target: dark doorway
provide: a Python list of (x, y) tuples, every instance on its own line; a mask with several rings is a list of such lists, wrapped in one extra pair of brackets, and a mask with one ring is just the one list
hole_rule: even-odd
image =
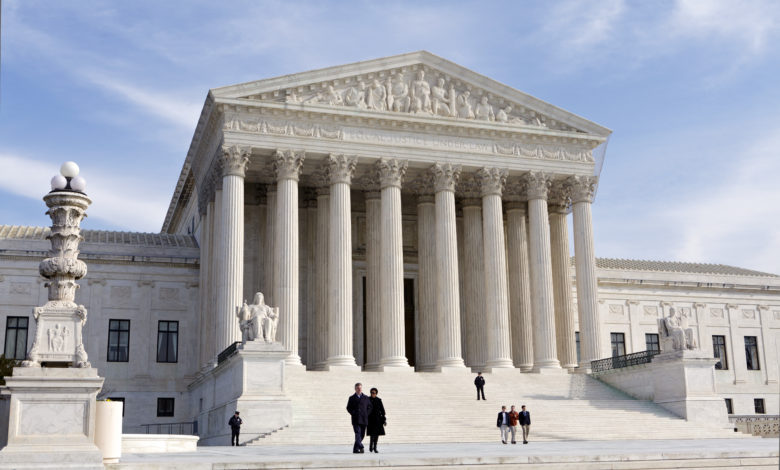
[(414, 279), (408, 278), (404, 278), (404, 309), (405, 313), (404, 317), (405, 333), (405, 352), (410, 366), (415, 367), (416, 350), (415, 345), (415, 306)]

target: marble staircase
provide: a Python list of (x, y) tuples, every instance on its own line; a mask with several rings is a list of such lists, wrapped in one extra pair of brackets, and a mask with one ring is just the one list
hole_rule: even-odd
[(293, 420), (289, 427), (262, 438), (253, 440), (249, 445), (305, 445), (349, 444), (353, 439), (349, 416), (344, 408), (355, 382), (362, 382), (366, 393), (372, 387), (378, 388), (388, 415), (387, 434), (380, 439), (380, 443), (497, 442), (500, 438), (494, 421), (501, 405), (526, 405), (532, 416), (531, 441), (646, 439), (741, 438), (726, 422), (723, 427), (708, 427), (687, 422), (651, 402), (637, 400), (588, 376), (576, 374), (522, 374), (516, 369), (484, 374), (486, 381), (486, 401), (477, 401), (471, 372), (436, 373), (339, 371), (315, 372), (287, 368), (285, 382), (286, 391), (293, 403)]

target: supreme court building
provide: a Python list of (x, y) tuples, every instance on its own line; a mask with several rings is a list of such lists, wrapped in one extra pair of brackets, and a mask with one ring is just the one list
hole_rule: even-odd
[[(266, 304), (280, 309), (276, 338), (286, 352), (285, 366), (291, 370), (332, 371), (516, 371), (551, 375), (589, 371), (592, 360), (658, 348), (658, 321), (676, 307), (693, 325), (701, 348), (722, 359), (716, 374), (717, 392), (739, 415), (762, 411), (777, 413), (777, 345), (780, 334), (780, 276), (725, 265), (595, 259), (591, 210), (610, 130), (434, 55), (423, 51), (213, 89), (208, 93), (160, 234), (85, 231), (81, 257), (90, 267), (76, 299), (91, 312), (84, 333), (86, 351), (106, 380), (106, 394), (126, 402), (125, 430), (137, 431), (142, 424), (214, 418), (222, 426), (224, 410), (197, 387), (221, 364), (220, 354), (242, 340), (236, 309), (262, 291)], [(5, 357), (24, 356), (34, 331), (29, 309), (46, 296), (36, 266), (47, 249), (44, 228), (0, 226), (0, 316), (5, 319)]]

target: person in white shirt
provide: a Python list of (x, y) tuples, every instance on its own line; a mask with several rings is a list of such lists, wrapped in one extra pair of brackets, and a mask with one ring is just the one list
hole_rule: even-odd
[(510, 421), (509, 414), (506, 410), (506, 406), (502, 406), (501, 410), (498, 414), (497, 419), (497, 426), (500, 430), (502, 444), (507, 444), (507, 440), (508, 436)]

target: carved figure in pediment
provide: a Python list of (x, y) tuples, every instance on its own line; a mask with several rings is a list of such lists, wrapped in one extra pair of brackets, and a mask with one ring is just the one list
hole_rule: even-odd
[(511, 105), (508, 105), (504, 108), (499, 110), (496, 114), (496, 121), (503, 123), (508, 123), (525, 124), (524, 120), (520, 118), (512, 116), (511, 115), (513, 108)]
[(353, 86), (347, 89), (344, 98), (344, 102), (347, 106), (358, 107), (362, 109), (366, 108), (365, 100), (366, 88), (365, 83), (361, 80), (357, 87)]
[(397, 112), (408, 112), (409, 110), (410, 99), (409, 94), (409, 87), (405, 82), (403, 74), (399, 73), (396, 77), (395, 81), (388, 79), (388, 88), (390, 91), (388, 94), (388, 108)]
[(531, 120), (531, 125), (534, 125), (538, 127), (547, 128), (548, 126), (542, 120), (539, 116), (533, 116)]
[(411, 86), (411, 111), (417, 113), (426, 113), (430, 114), (432, 110), (430, 95), (431, 91), (429, 83), (424, 78), (424, 71), (418, 71), (416, 80), (412, 81)]
[(368, 88), (366, 96), (366, 104), (368, 109), (383, 111), (387, 109), (387, 93), (384, 85), (381, 84), (380, 81), (375, 79), (370, 87)]
[(297, 95), (294, 90), (288, 90), (285, 98), (285, 102), (290, 103), (299, 103), (301, 100)]
[(343, 105), (343, 100), (340, 93), (336, 92), (333, 86), (329, 85), (326, 92), (322, 96), (320, 101), (330, 105)]
[(496, 120), (492, 106), (488, 102), (488, 96), (483, 96), (478, 104), (477, 104), (475, 113), (476, 119), (481, 120), (492, 121)]
[(672, 307), (669, 311), (669, 316), (658, 320), (658, 325), (661, 347), (662, 351), (693, 349), (698, 349), (698, 345), (694, 333), (693, 329), (688, 326), (687, 317), (684, 317)]
[[(432, 87), (431, 91), (432, 111), (433, 115), (447, 116), (451, 115), (451, 104), (447, 97), (447, 92), (445, 88), (445, 78), (439, 78), (436, 85)], [(452, 109), (455, 109), (453, 104)], [(452, 96), (451, 92), (450, 96)]]
[(470, 102), (470, 92), (468, 90), (458, 96), (456, 101), (457, 109), (457, 113), (458, 117), (468, 119), (474, 119), (475, 115), (472, 106)]

